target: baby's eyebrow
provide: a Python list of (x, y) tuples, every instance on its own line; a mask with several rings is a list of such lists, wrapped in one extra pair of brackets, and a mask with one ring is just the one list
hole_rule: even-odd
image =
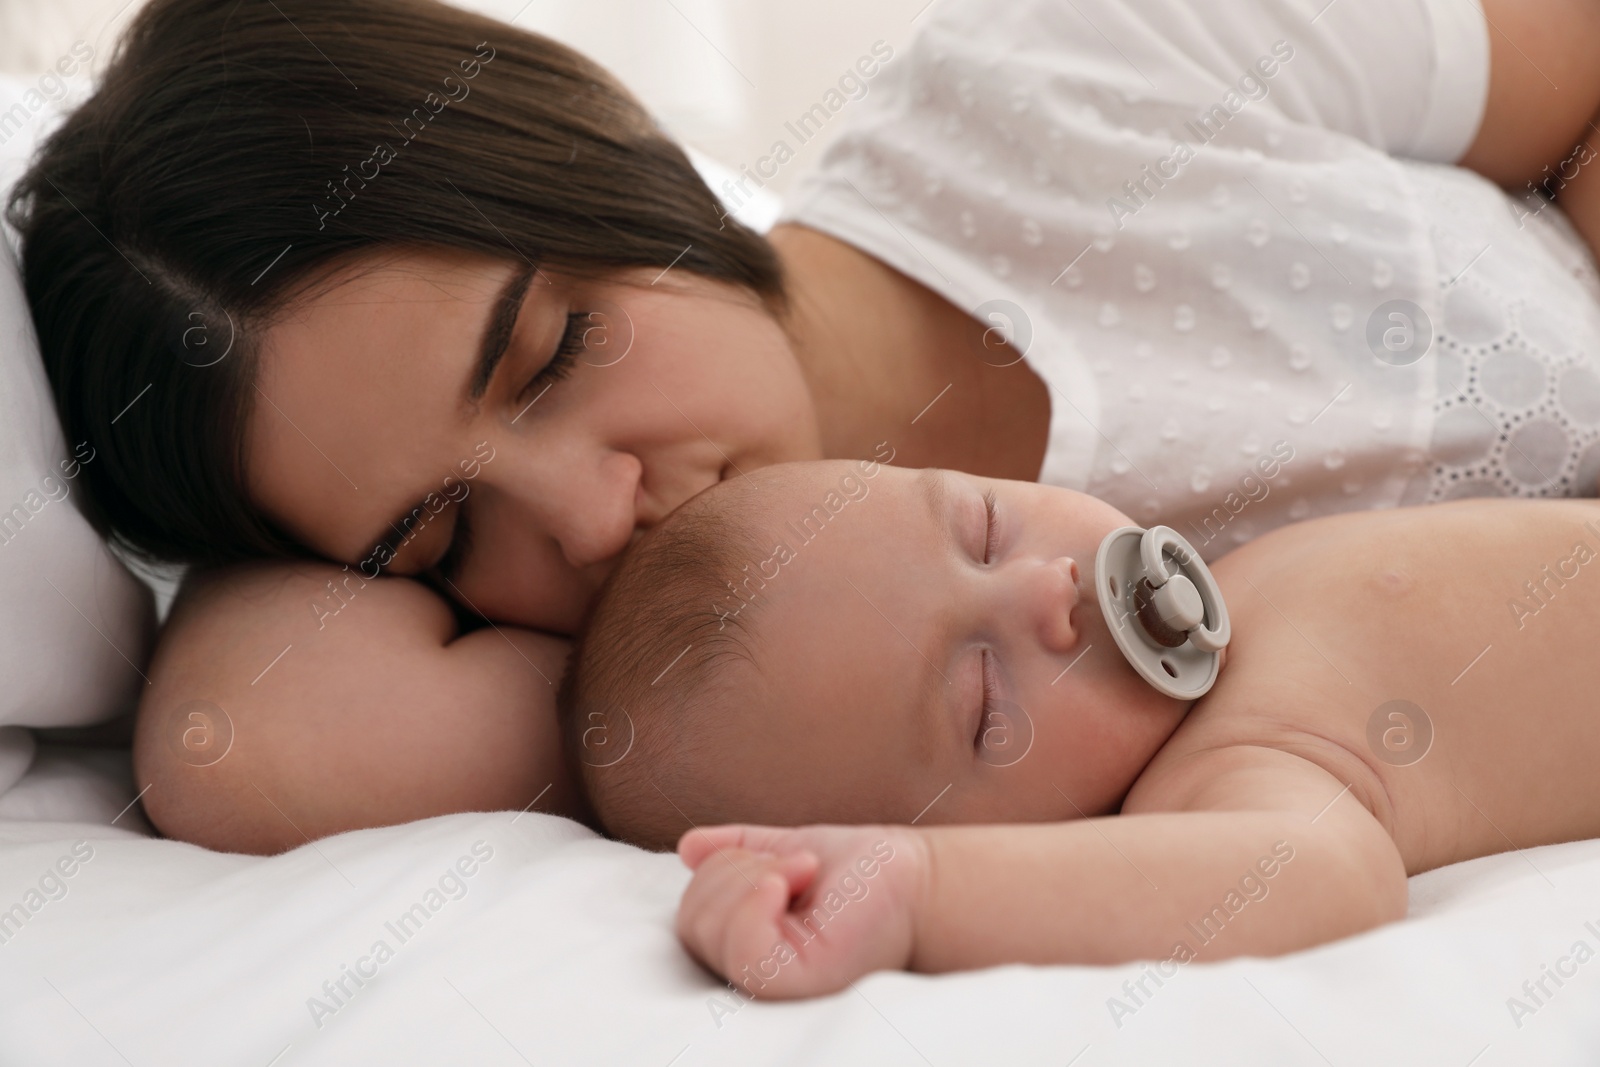
[[(949, 645), (956, 620), (946, 611), (938, 611), (924, 631), (932, 659), (926, 657), (925, 676), (912, 711), (915, 720), (913, 734), (919, 740), (913, 753), (924, 764), (933, 762), (939, 749), (938, 739), (947, 734), (959, 740), (963, 733), (957, 692), (950, 679), (936, 663), (948, 663), (944, 654)], [(916, 474), (917, 488), (942, 545), (947, 549), (959, 551), (959, 540), (949, 518), (950, 489), (948, 472), (931, 467)], [(928, 723), (929, 716), (941, 719), (939, 723)]]
[(950, 737), (960, 737), (960, 711), (956, 703), (958, 695), (948, 677), (930, 663), (923, 667), (923, 683), (916, 687), (915, 702), (909, 710), (913, 721), (911, 732), (914, 742), (911, 753), (919, 765), (927, 766), (938, 762), (939, 753)]
[(935, 468), (929, 468), (918, 473), (916, 478), (922, 499), (940, 539), (946, 547), (957, 547), (957, 540), (948, 519), (949, 490), (946, 471)]

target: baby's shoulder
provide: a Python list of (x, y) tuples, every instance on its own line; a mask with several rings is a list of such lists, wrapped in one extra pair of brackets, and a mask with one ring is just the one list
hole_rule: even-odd
[(1197, 706), (1146, 767), (1125, 798), (1122, 814), (1208, 810), (1317, 810), (1346, 791), (1383, 823), (1388, 819), (1386, 793), (1369, 764), (1350, 747), (1287, 717), (1276, 717), (1230, 701), (1207, 699)]

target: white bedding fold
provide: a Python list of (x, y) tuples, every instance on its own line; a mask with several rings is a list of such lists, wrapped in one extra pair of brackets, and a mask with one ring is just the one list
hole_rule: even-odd
[(1600, 950), (1600, 844), (1585, 841), (1472, 861), (1413, 879), (1413, 916), (1404, 923), (1284, 959), (1189, 965), (1136, 998), (1144, 968), (1014, 967), (936, 978), (899, 974), (875, 975), (839, 997), (788, 1005), (742, 1004), (686, 957), (670, 932), (673, 909), (686, 877), (674, 858), (603, 841), (565, 819), (494, 812), (443, 817), (400, 827), (345, 834), (269, 859), (219, 854), (94, 825), (0, 823), (0, 909), (22, 904), (64, 857), (78, 857), (64, 887), (15, 930), (0, 920), (0, 1064), (413, 1064), (622, 1063), (683, 1067), (718, 1063), (1095, 1064), (1140, 1062), (1316, 1064), (1593, 1064), (1600, 1049), (1600, 1020), (1591, 1009), (1600, 981), (1600, 965), (1573, 960), (1578, 941)]

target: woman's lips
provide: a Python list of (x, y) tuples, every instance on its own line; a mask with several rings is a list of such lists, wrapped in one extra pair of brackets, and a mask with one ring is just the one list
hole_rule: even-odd
[(669, 504), (662, 503), (658, 496), (663, 490), (658, 486), (655, 495), (647, 490), (644, 476), (640, 478), (635, 494), (635, 525), (627, 547), (632, 547), (644, 533), (663, 522), (680, 506), (701, 493), (719, 484), (739, 471), (731, 466), (717, 469), (716, 476), (698, 484), (694, 484)]

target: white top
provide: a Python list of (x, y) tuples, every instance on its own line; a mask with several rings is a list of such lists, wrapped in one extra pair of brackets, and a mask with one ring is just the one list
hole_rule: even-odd
[[(784, 217), (846, 240), (999, 327), (1049, 384), (1053, 411), (1042, 481), (1095, 493), (1142, 522), (1174, 525), (1210, 558), (1278, 524), (1320, 514), (1473, 494), (1591, 494), (1600, 466), (1600, 316), (1594, 262), (1564, 217), (1530, 193), (1526, 204), (1471, 173), (1437, 163), (1458, 158), (1474, 139), (1488, 93), (1488, 29), (1472, 0), (1230, 0), (1218, 12), (1179, 0), (937, 0), (847, 117), (848, 127), (788, 200)], [(932, 397), (906, 397), (908, 422)]]

